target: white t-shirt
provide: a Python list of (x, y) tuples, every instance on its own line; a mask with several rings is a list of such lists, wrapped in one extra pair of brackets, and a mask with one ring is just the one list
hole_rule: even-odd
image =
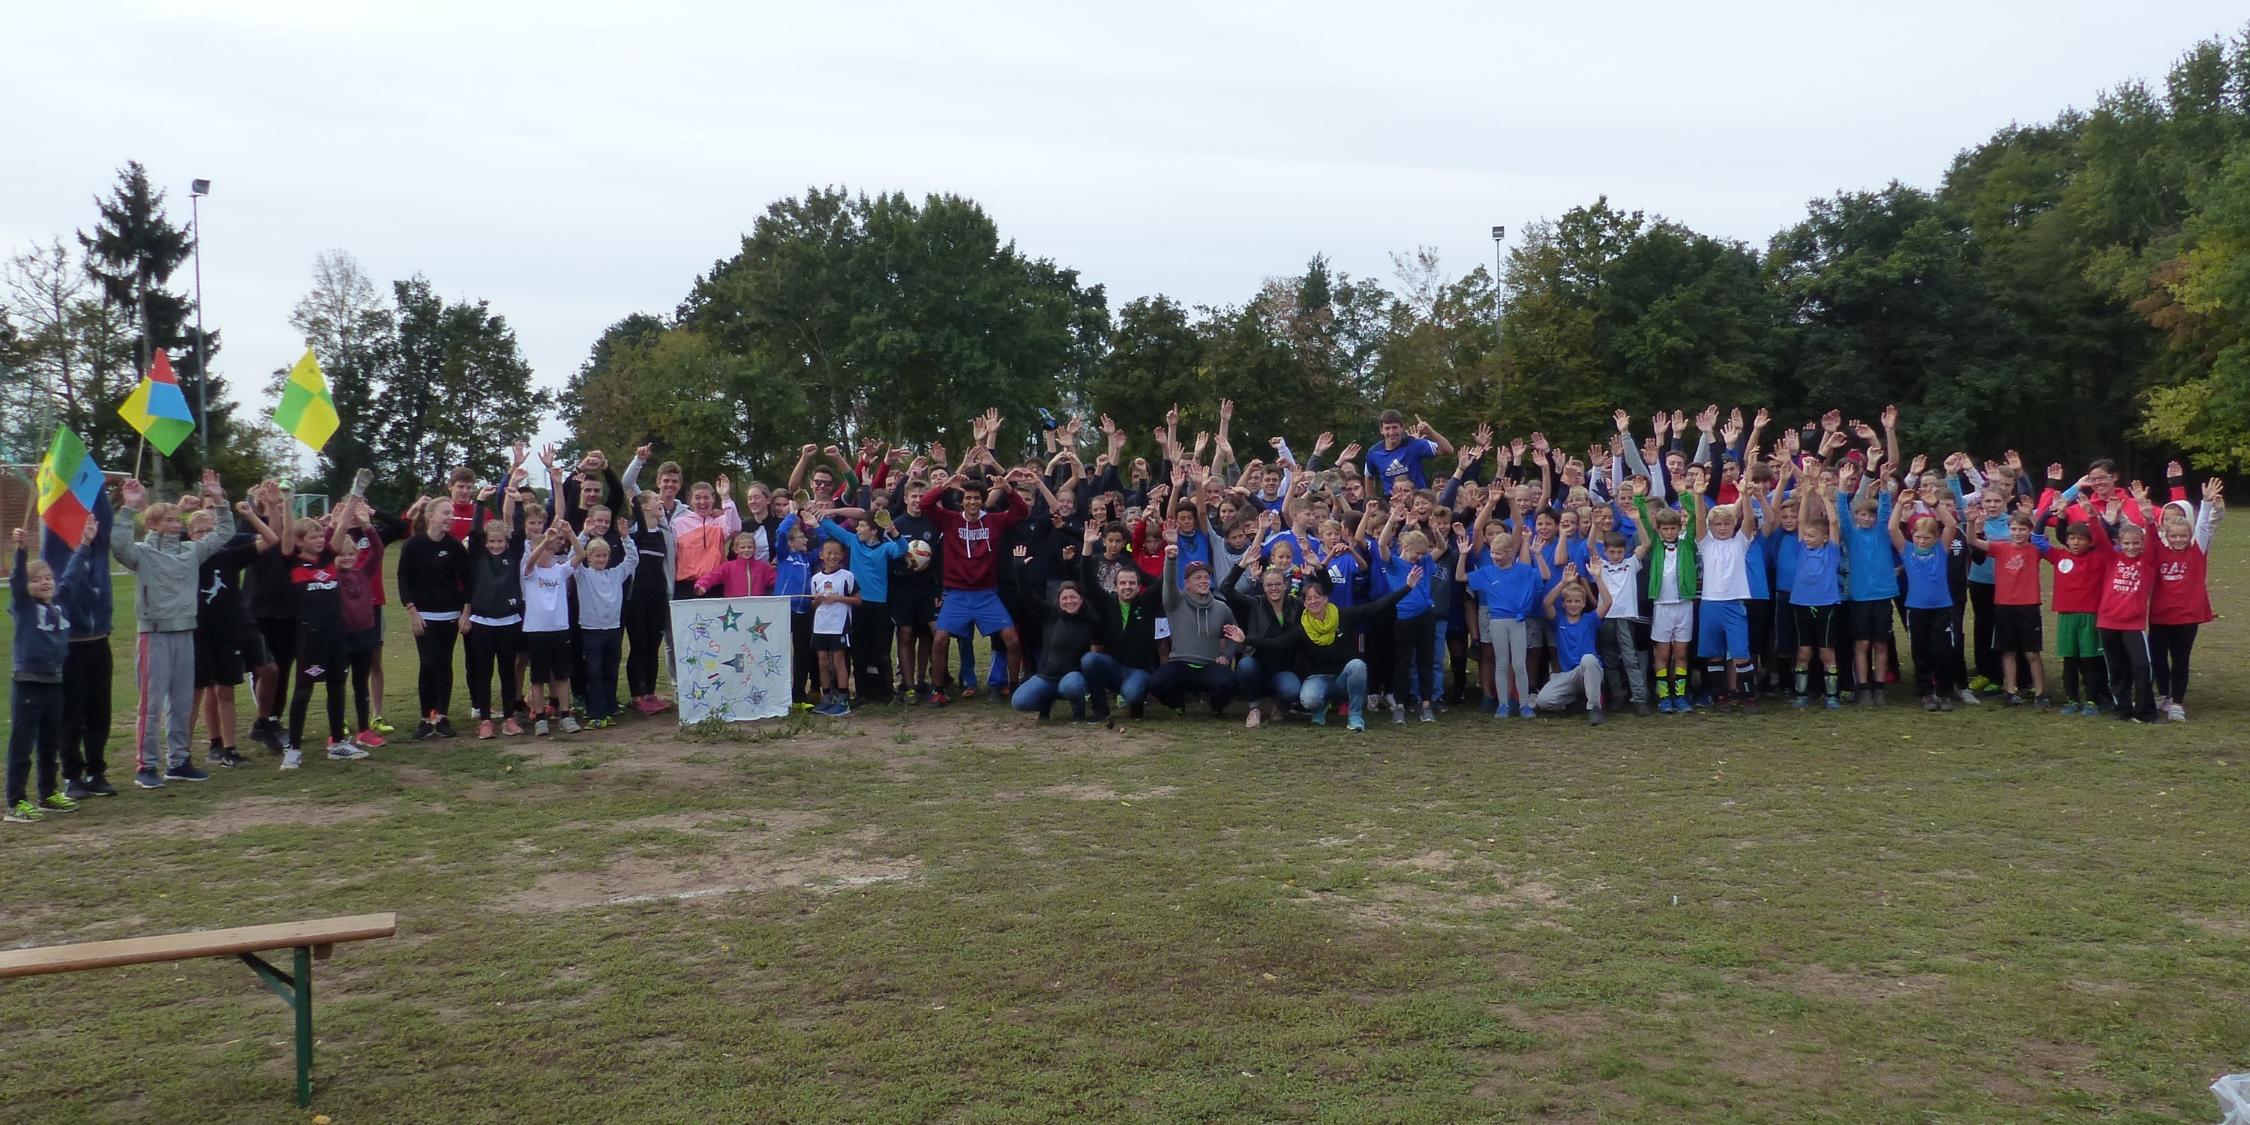
[(1609, 593), (1611, 608), (1608, 620), (1638, 620), (1642, 618), (1641, 605), (1641, 559), (1628, 554), (1622, 563), (1610, 564), (1606, 560), (1601, 563), (1601, 578)]
[(1703, 586), (1702, 597), (1704, 601), (1737, 601), (1750, 599), (1750, 592), (1746, 566), (1747, 554), (1753, 540), (1749, 534), (1720, 539), (1705, 535), (1698, 542)]
[(1680, 588), (1680, 552), (1682, 545), (1676, 542), (1669, 547), (1659, 538), (1651, 547), (1651, 563), (1659, 569), (1659, 587), (1658, 604), (1676, 604), (1683, 601)]
[(524, 601), (523, 631), (527, 633), (561, 632), (570, 629), (569, 592), (573, 567), (568, 561), (553, 562), (534, 568), (527, 554), (522, 580), (522, 589)]
[[(841, 569), (833, 572), (815, 572), (808, 577), (808, 593), (812, 595), (846, 596), (856, 594), (858, 589), (855, 577), (849, 570)], [(852, 607), (841, 602), (815, 605), (813, 620), (813, 632), (824, 635), (842, 635), (850, 624)]]

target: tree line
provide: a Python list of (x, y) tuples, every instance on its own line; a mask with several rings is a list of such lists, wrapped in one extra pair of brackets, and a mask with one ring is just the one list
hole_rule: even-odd
[(1170, 405), (1236, 400), (1239, 426), (1256, 435), (1363, 429), (1372, 410), (1391, 405), (1454, 432), (1482, 419), (1579, 443), (1607, 433), (1609, 412), (1715, 401), (1772, 403), (1781, 413), (1836, 403), (1870, 418), (1887, 402), (1907, 408), (1912, 446), (2145, 462), (2178, 456), (2203, 470), (2250, 468), (2250, 34), (2196, 44), (2158, 85), (2129, 81), (2041, 125), (2012, 124), (1957, 156), (1934, 190), (1898, 183), (1811, 200), (1804, 215), (1758, 248), (1600, 198), (1524, 230), (1497, 279), (1484, 266), (1452, 274), (1429, 249), (1395, 256), (1390, 279), (1352, 278), (1316, 253), (1298, 273), (1269, 279), (1239, 303), (1190, 307), (1159, 293), (1110, 309), (1103, 288), (1050, 261), (1021, 253), (973, 201), (816, 188), (768, 206), (733, 254), (696, 279), (675, 311), (626, 317), (602, 333), (559, 403), (577, 443), (617, 450), (652, 440), (699, 476), (728, 465), (778, 475), (802, 440), (956, 438), (971, 405), (1010, 403), (1005, 445), (1034, 449), (1035, 406), (1103, 413), (1144, 434)]
[[(1392, 406), (1456, 433), (1483, 421), (1576, 444), (1607, 434), (1609, 413), (1709, 402), (1769, 402), (1784, 419), (1819, 402), (1871, 417), (1887, 402), (1905, 407), (1910, 446), (2143, 463), (2179, 457), (2203, 471), (2250, 469), (2250, 34), (2195, 44), (2158, 84), (2127, 82), (2042, 124), (2011, 124), (1957, 156), (1933, 190), (1900, 183), (1821, 198), (1760, 248), (1600, 198), (1524, 229), (1497, 277), (1483, 265), (1455, 274), (1429, 249), (1394, 255), (1389, 278), (1351, 277), (1319, 254), (1234, 303), (1189, 306), (1159, 292), (1112, 308), (1105, 287), (1015, 246), (974, 200), (816, 188), (767, 206), (733, 253), (693, 280), (675, 309), (627, 316), (603, 331), (559, 397), (537, 391), (508, 323), (482, 300), (446, 299), (420, 274), (379, 288), (344, 251), (324, 253), (290, 321), (320, 356), (344, 425), (302, 489), (340, 495), (352, 469), (372, 465), (386, 502), (435, 485), (455, 463), (492, 467), (492, 453), (557, 409), (575, 447), (621, 451), (649, 442), (698, 477), (724, 470), (781, 477), (801, 442), (961, 440), (971, 406), (1007, 405), (1003, 449), (1035, 450), (1037, 411), (1107, 413), (1130, 433), (1147, 434), (1175, 401), (1194, 412), (1231, 397), (1239, 433), (1363, 432), (1373, 411)], [(0, 444), (35, 455), (56, 422), (74, 427), (108, 468), (130, 463), (135, 436), (115, 413), (156, 347), (169, 348), (191, 404), (204, 373), (188, 303), (171, 281), (193, 248), (138, 164), (127, 164), (86, 232), (14, 255), (0, 274)], [(238, 424), (222, 378), (209, 376), (213, 462), (232, 478), (262, 476), (295, 456), (269, 425)], [(181, 480), (201, 468), (191, 441), (169, 467)]]

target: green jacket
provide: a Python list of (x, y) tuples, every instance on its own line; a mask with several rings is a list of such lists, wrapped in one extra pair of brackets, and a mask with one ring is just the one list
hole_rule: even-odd
[[(1680, 597), (1684, 600), (1693, 602), (1699, 595), (1699, 584), (1696, 547), (1698, 529), (1695, 506), (1691, 503), (1683, 506), (1680, 513), (1683, 521), (1682, 532), (1678, 541)], [(1649, 537), (1650, 551), (1646, 572), (1647, 586), (1646, 593), (1652, 606), (1660, 596), (1663, 542), (1657, 533), (1644, 495), (1635, 495), (1634, 502), (1639, 525)]]

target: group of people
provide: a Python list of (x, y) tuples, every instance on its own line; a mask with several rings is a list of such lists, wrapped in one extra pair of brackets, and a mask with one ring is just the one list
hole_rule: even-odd
[[(14, 688), (5, 819), (28, 822), (116, 792), (107, 779), (112, 560), (136, 577), (135, 785), (206, 781), (191, 752), (196, 723), (208, 724), (210, 765), (241, 766), (235, 696), (247, 677), (257, 709), (247, 735), (300, 769), (311, 697), (325, 693), (327, 760), (355, 761), (399, 731), (381, 715), (384, 614), (394, 598), (415, 639), (417, 739), (451, 739), (458, 648), (476, 737), (564, 734), (670, 708), (657, 690), (672, 600), (767, 595), (792, 598), (793, 696), (804, 709), (839, 717), (866, 703), (942, 706), (986, 693), (1018, 710), (1118, 725), (1199, 699), (1217, 715), (1241, 700), (1248, 727), (1301, 715), (1362, 731), (1371, 706), (1399, 723), (1471, 705), (1492, 718), (1752, 709), (1763, 695), (1800, 707), (1884, 706), (1901, 673), (1896, 625), (1904, 621), (1914, 694), (1926, 712), (1985, 701), (2132, 720), (2184, 720), (2195, 631), (2212, 617), (2205, 568), (2224, 493), (2216, 479), (2193, 493), (2174, 462), (2161, 501), (2099, 460), (2072, 478), (2056, 463), (2036, 480), (2013, 450), (1993, 460), (1905, 453), (1892, 407), (1873, 426), (1830, 413), (1769, 439), (1767, 410), (1657, 414), (1643, 435), (1620, 410), (1612, 438), (1575, 456), (1536, 433), (1505, 442), (1481, 425), (1464, 446), (1391, 410), (1366, 448), (1320, 433), (1302, 458), (1278, 435), (1245, 463), (1230, 442), (1233, 403), (1219, 403), (1216, 428), (1183, 444), (1175, 405), (1140, 457), (1112, 421), (1042, 417), (1040, 457), (1003, 463), (997, 409), (971, 420), (967, 448), (804, 445), (784, 487), (689, 479), (642, 446), (621, 472), (594, 450), (566, 471), (542, 449), (543, 497), (521, 444), (495, 484), (465, 466), (393, 515), (368, 504), (369, 472), (322, 519), (299, 517), (290, 493), (268, 480), (233, 502), (215, 475), (170, 503), (127, 480), (64, 560), (28, 558), (37, 520), (16, 534)], [(2055, 611), (2063, 683), (2048, 684), (2043, 609)], [(975, 637), (990, 650), (980, 690)]]

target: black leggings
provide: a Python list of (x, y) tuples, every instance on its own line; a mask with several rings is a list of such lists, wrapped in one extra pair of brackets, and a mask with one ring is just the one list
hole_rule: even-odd
[(1972, 636), (1975, 672), (1986, 679), (1998, 683), (2002, 678), (1999, 655), (1995, 648), (1995, 637), (1997, 621), (1996, 598), (1996, 587), (1993, 583), (1972, 581), (1968, 585), (1970, 602), (1975, 611)]
[(110, 733), (113, 683), (113, 658), (109, 636), (70, 640), (65, 661), (60, 763), (70, 780), (106, 774), (106, 748)]
[(379, 648), (373, 650), (347, 652), (346, 657), (350, 672), (358, 730), (365, 731), (369, 729), (370, 719), (370, 675), (380, 654)]
[(2171, 702), (2183, 704), (2188, 685), (2191, 653), (2199, 627), (2195, 624), (2179, 625), (2151, 625), (2148, 630), (2151, 671), (2157, 694), (2168, 696)]
[(1919, 695), (1926, 696), (1944, 694), (1953, 689), (1954, 664), (1956, 659), (1956, 634), (1954, 630), (1952, 609), (1908, 609), (1907, 624)]
[[(521, 625), (491, 626), (472, 623), (466, 638), (466, 662), (471, 703), (478, 718), (499, 718), (515, 712), (521, 705), (518, 681), (514, 670), (521, 643)], [(492, 680), (496, 671), (500, 681), (503, 709), (496, 713), (491, 708)]]
[[(1426, 609), (1415, 617), (1401, 616), (1397, 618), (1394, 629), (1394, 668), (1391, 683), (1393, 697), (1402, 697), (1419, 687), (1418, 700), (1434, 703), (1438, 696), (1432, 648), (1436, 615), (1434, 609)], [(1420, 673), (1418, 685), (1413, 673), (1418, 669)]]
[(2149, 639), (2139, 631), (2099, 629), (2098, 633), (2103, 647), (2109, 675), (2113, 712), (2121, 717), (2131, 715), (2147, 719), (2155, 716), (2153, 683), (2150, 677)]
[(794, 702), (809, 702), (819, 691), (818, 667), (812, 647), (812, 612), (792, 612), (791, 620), (794, 660), (792, 693)]
[(892, 682), (890, 674), (890, 652), (893, 628), (887, 602), (865, 601), (852, 612), (850, 656), (855, 673), (857, 695), (860, 700), (887, 702), (892, 698)]
[(418, 680), (418, 701), (421, 718), (426, 720), (433, 714), (443, 716), (449, 711), (454, 682), (454, 654), (459, 637), (457, 620), (425, 621), (423, 633), (415, 639), (419, 661)]
[(356, 658), (346, 656), (342, 636), (327, 637), (308, 633), (300, 638), (297, 651), (300, 658), (289, 714), (289, 745), (301, 748), (306, 717), (314, 687), (325, 684), (330, 742), (341, 741), (347, 734), (344, 724), (344, 695), (346, 678), (356, 664)]
[(668, 623), (670, 606), (658, 587), (651, 586), (659, 596), (638, 596), (629, 600), (624, 607), (624, 627), (629, 647), (626, 662), (626, 676), (629, 695), (635, 699), (655, 695), (663, 641)]
[(1403, 681), (1392, 683), (1397, 659), (1396, 648), (1397, 617), (1394, 609), (1385, 609), (1368, 616), (1365, 621), (1365, 661), (1369, 671), (1368, 694), (1370, 698), (1398, 691), (1403, 692), (1406, 686)]

